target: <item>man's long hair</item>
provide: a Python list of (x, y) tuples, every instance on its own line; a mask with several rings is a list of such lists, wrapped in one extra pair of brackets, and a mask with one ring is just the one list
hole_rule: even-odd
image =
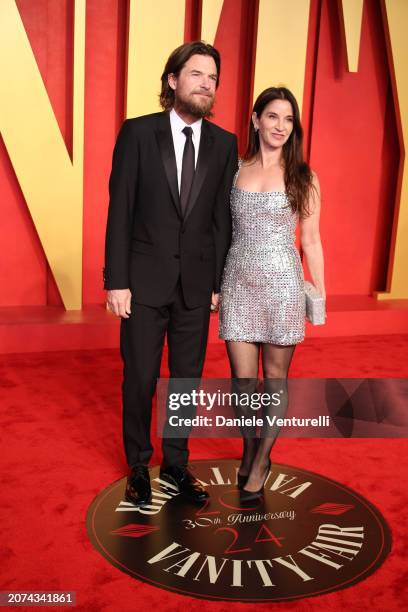
[[(272, 101), (277, 99), (289, 101), (292, 107), (293, 115), (293, 130), (283, 147), (284, 175), (285, 187), (293, 212), (298, 213), (301, 218), (310, 215), (309, 204), (310, 197), (315, 190), (313, 183), (313, 175), (310, 167), (304, 159), (303, 154), (303, 130), (301, 125), (298, 104), (292, 92), (284, 87), (270, 87), (262, 92), (256, 99), (253, 109), (259, 119), (267, 105)], [(255, 129), (251, 118), (249, 125), (249, 132), (248, 145), (243, 160), (255, 160), (259, 150), (259, 133)]]
[(211, 56), (215, 62), (217, 70), (217, 75), (216, 88), (218, 88), (219, 82), (221, 63), (219, 52), (214, 47), (200, 40), (183, 44), (174, 50), (169, 57), (165, 66), (164, 71), (161, 77), (161, 81), (160, 104), (164, 110), (170, 110), (174, 105), (175, 93), (168, 83), (168, 75), (173, 74), (177, 77), (187, 61), (195, 54)]

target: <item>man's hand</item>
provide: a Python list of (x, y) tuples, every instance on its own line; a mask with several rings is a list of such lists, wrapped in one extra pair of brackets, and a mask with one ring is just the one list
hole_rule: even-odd
[(107, 293), (107, 303), (110, 310), (117, 316), (124, 318), (128, 318), (131, 313), (131, 293), (129, 289), (118, 289), (116, 290), (109, 290)]
[(218, 293), (214, 293), (213, 291), (211, 299), (211, 305), (210, 307), (211, 311), (216, 312), (218, 311), (219, 307), (219, 300), (220, 294)]

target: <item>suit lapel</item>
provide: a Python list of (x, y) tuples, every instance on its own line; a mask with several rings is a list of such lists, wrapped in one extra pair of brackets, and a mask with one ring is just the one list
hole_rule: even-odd
[(197, 200), (199, 194), (203, 185), (204, 180), (207, 174), (208, 169), (211, 157), (213, 138), (207, 121), (203, 119), (201, 131), (199, 150), (196, 169), (191, 190), (187, 208), (184, 218), (184, 222), (191, 212)]
[(177, 171), (176, 161), (173, 141), (170, 123), (169, 112), (163, 112), (158, 119), (158, 126), (156, 131), (156, 135), (163, 163), (172, 198), (178, 214), (181, 218), (181, 211), (178, 186)]

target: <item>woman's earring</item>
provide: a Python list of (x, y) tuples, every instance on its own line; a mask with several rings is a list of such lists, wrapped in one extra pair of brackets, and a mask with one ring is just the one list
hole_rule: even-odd
[(254, 124), (254, 131), (257, 132), (258, 130), (258, 126), (257, 128)]

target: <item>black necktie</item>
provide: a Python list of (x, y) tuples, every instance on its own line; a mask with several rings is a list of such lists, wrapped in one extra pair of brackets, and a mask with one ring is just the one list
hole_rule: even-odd
[(186, 141), (184, 147), (182, 162), (181, 182), (180, 187), (180, 201), (182, 214), (184, 217), (187, 207), (188, 201), (195, 170), (195, 154), (194, 145), (192, 141), (192, 135), (193, 131), (191, 127), (186, 126), (182, 131), (186, 137)]

